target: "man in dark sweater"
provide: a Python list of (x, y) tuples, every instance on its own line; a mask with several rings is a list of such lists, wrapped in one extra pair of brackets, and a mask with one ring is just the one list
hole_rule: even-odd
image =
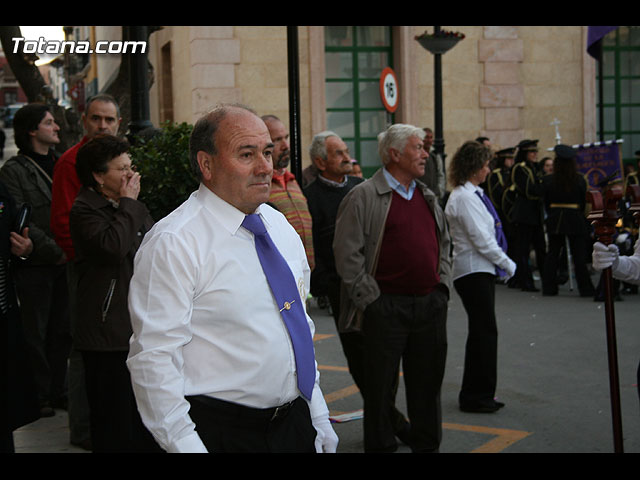
[(339, 327), (341, 332), (360, 331), (364, 334), (365, 369), (364, 418), (364, 436), (365, 452), (391, 452), (397, 448), (392, 416), (388, 406), (396, 382), (401, 361), (406, 389), (407, 409), (411, 424), (409, 443), (413, 452), (438, 451), (442, 434), (440, 390), (444, 374), (447, 348), (446, 329), (447, 305), (451, 281), (450, 240), (444, 214), (434, 193), (418, 180), (424, 173), (427, 154), (423, 145), (424, 131), (412, 125), (395, 124), (379, 135), (379, 151), (384, 166), (369, 180), (353, 188), (340, 204), (333, 243), (337, 269), (342, 281)]
[(356, 185), (364, 180), (360, 178), (348, 175), (352, 169), (352, 164), (348, 149), (343, 140), (336, 134), (330, 131), (325, 131), (315, 136), (310, 147), (310, 158), (320, 173), (315, 180), (305, 187), (303, 192), (307, 200), (309, 209), (312, 219), (312, 232), (316, 266), (311, 275), (311, 294), (315, 297), (328, 297), (334, 317), (339, 317), (339, 279), (336, 271), (332, 245), (338, 206), (346, 194)]

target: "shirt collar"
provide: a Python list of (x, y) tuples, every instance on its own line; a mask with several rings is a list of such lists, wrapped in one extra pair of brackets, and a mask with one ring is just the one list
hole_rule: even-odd
[(484, 194), (484, 190), (479, 186), (474, 185), (471, 181), (466, 181), (463, 185), (463, 187), (473, 193), (473, 192), (477, 191), (481, 194)]
[(416, 186), (415, 180), (412, 180), (408, 190), (399, 182), (393, 176), (384, 166), (382, 170), (385, 178), (389, 186), (400, 195), (407, 200), (411, 199)]
[(327, 185), (334, 187), (343, 187), (347, 185), (348, 178), (345, 174), (344, 179), (342, 182), (336, 182), (326, 178), (320, 174), (319, 174), (317, 178), (322, 182), (326, 184)]
[[(231, 235), (235, 235), (243, 222), (246, 214), (216, 195), (216, 194), (203, 184), (200, 184), (198, 192), (198, 198), (206, 208)], [(259, 214), (268, 229), (270, 223), (262, 212), (264, 204), (260, 204), (254, 213)]]

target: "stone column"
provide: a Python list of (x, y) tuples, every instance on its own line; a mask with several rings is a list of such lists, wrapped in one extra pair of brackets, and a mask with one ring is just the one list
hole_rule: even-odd
[(189, 33), (189, 44), (191, 68), (191, 79), (192, 111), (195, 120), (219, 103), (230, 103), (242, 101), (240, 89), (236, 88), (235, 66), (240, 63), (240, 41), (234, 37), (234, 26), (191, 26)]
[(504, 148), (515, 146), (523, 137), (524, 133), (522, 123), (522, 110), (525, 105), (524, 96), (524, 87), (521, 80), (520, 67), (524, 55), (523, 42), (518, 36), (518, 26), (485, 26), (482, 39), (478, 40), (478, 61), (484, 64), (484, 77), (479, 89), (479, 101), (480, 107), (484, 112), (484, 130), (482, 134), (490, 138), (492, 143)]

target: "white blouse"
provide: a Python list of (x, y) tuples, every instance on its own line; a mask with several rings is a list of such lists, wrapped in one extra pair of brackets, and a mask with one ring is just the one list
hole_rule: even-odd
[(451, 237), (454, 247), (452, 280), (456, 279), (472, 273), (483, 272), (495, 274), (496, 266), (504, 270), (510, 278), (515, 272), (515, 263), (506, 254), (499, 245), (496, 239), (494, 219), (481, 199), (475, 192), (476, 190), (483, 194), (482, 189), (467, 181), (464, 185), (458, 186), (452, 191), (445, 208), (445, 214), (449, 224)]

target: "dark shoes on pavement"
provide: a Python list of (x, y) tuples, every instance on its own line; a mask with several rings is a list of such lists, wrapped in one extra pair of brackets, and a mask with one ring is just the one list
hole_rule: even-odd
[(497, 411), (505, 406), (505, 403), (494, 400), (491, 402), (486, 404), (478, 405), (460, 405), (460, 410), (464, 412), (473, 413), (493, 413)]

